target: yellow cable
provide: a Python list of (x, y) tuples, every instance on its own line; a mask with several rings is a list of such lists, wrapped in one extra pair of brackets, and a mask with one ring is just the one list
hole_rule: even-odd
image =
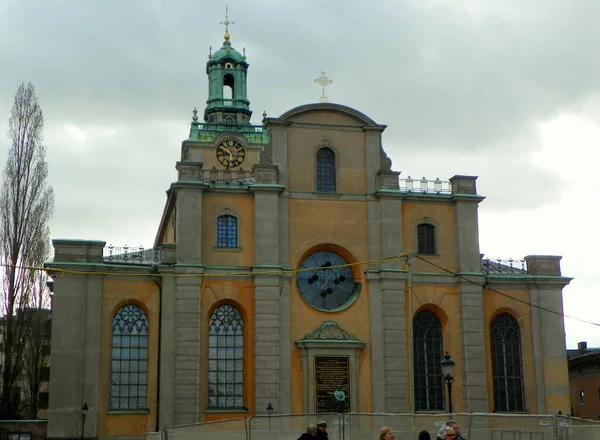
[[(65, 274), (78, 275), (104, 275), (130, 277), (146, 277), (150, 276), (157, 277), (203, 277), (206, 279), (210, 277), (246, 277), (250, 275), (263, 275), (286, 274), (291, 274), (322, 269), (321, 267), (298, 269), (280, 269), (252, 272), (214, 273), (189, 274), (133, 273), (104, 272), (96, 271), (84, 271), (56, 268), (44, 268), (2, 264), (0, 266), (9, 267), (13, 267), (21, 269), (38, 270), (54, 274), (59, 274), (62, 278)], [(369, 266), (373, 264), (393, 261), (400, 258), (406, 257), (407, 253), (403, 253), (396, 256), (381, 259), (361, 261), (342, 265), (330, 266), (327, 269), (332, 269), (356, 266), (359, 265), (365, 265)]]

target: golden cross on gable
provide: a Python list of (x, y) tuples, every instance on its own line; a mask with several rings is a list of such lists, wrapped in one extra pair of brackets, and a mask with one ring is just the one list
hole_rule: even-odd
[(332, 80), (327, 77), (324, 71), (322, 71), (320, 77), (314, 79), (314, 82), (320, 85), (321, 89), (321, 96), (319, 101), (322, 102), (327, 102), (329, 101), (326, 95), (325, 94), (325, 90), (327, 86), (333, 82)]
[(228, 26), (234, 24), (234, 22), (230, 22), (228, 19), (228, 7), (226, 4), (226, 14), (225, 21), (219, 23), (225, 25), (225, 32), (228, 33)]

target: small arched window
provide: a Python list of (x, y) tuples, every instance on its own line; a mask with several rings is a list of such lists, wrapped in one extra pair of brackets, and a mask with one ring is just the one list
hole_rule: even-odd
[(524, 391), (520, 327), (516, 319), (508, 313), (500, 313), (492, 320), (490, 328), (493, 385), (494, 403), (495, 412), (521, 412), (525, 411)]
[(336, 193), (336, 159), (334, 151), (330, 148), (324, 147), (318, 150), (316, 164), (316, 176), (317, 192), (326, 193)]
[(216, 308), (210, 317), (209, 328), (209, 347), (208, 390), (209, 408), (243, 408), (243, 357), (244, 353), (243, 334), (243, 319), (238, 309), (231, 305), (225, 304)]
[(148, 353), (148, 321), (146, 315), (142, 309), (136, 305), (128, 304), (118, 310), (113, 320), (112, 329), (111, 374), (110, 410), (135, 410), (146, 409)]
[(441, 371), (442, 349), (442, 325), (436, 314), (428, 310), (423, 310), (416, 315), (413, 320), (414, 335), (413, 340), (413, 355), (415, 402), (415, 409), (419, 411), (444, 411), (444, 391)]
[(432, 224), (424, 223), (417, 225), (418, 253), (423, 254), (435, 254), (435, 228)]
[(217, 247), (222, 248), (235, 248), (238, 246), (237, 233), (237, 218), (231, 215), (223, 215), (217, 218)]

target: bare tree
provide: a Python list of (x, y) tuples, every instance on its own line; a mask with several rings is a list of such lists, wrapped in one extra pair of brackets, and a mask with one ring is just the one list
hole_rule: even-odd
[(4, 330), (2, 334), (2, 352), (3, 362), (0, 419), (15, 418), (19, 409), (14, 397), (18, 390), (19, 379), (23, 374), (23, 353), (28, 333), (27, 313), (18, 313), (33, 304), (36, 294), (36, 268), (41, 267), (49, 254), (49, 232), (47, 224), (51, 216), (54, 202), (53, 190), (47, 183), (48, 168), (45, 158), (45, 147), (42, 143), (44, 122), (42, 113), (33, 84), (22, 84), (16, 92), (9, 122), (8, 136), (12, 143), (4, 170), (0, 199), (0, 261), (2, 265), (2, 303), (4, 315)]

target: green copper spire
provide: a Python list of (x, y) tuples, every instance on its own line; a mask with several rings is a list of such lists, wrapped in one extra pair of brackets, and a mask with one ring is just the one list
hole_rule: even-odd
[(220, 23), (225, 25), (224, 40), (222, 47), (213, 54), (211, 49), (206, 67), (206, 72), (209, 78), (209, 90), (207, 104), (204, 114), (204, 121), (208, 123), (235, 125), (249, 125), (251, 116), (250, 103), (247, 97), (246, 81), (248, 65), (245, 54), (240, 53), (232, 47), (230, 39), (229, 26), (233, 24), (228, 18), (228, 8), (226, 7), (225, 21)]

